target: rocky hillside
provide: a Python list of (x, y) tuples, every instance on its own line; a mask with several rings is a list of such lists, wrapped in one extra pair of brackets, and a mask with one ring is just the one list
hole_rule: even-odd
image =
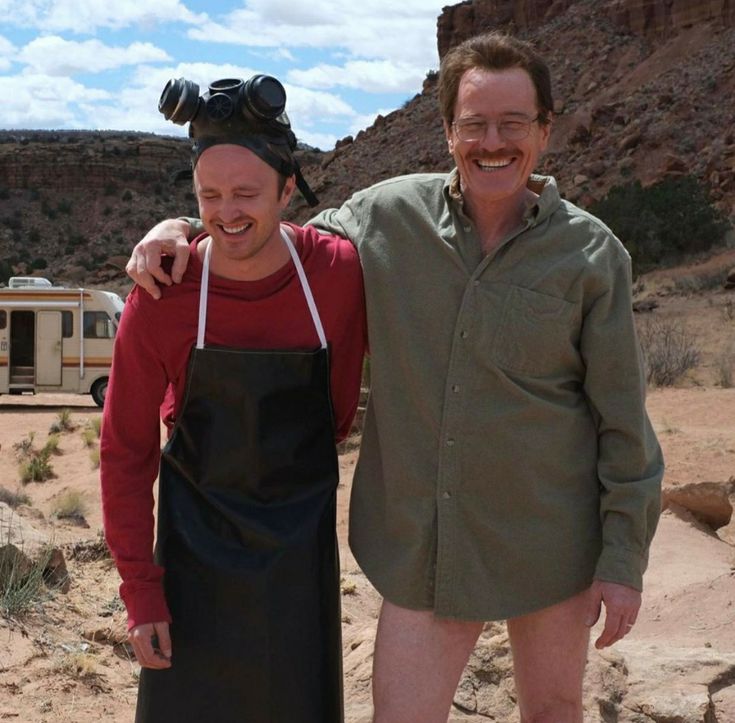
[[(730, 217), (735, 219), (735, 135), (731, 118), (735, 100), (735, 5), (727, 0), (616, 0), (602, 4), (593, 0), (471, 0), (445, 9), (438, 21), (437, 41), (440, 54), (469, 35), (493, 28), (506, 29), (535, 42), (551, 66), (554, 83), (556, 121), (551, 146), (539, 170), (556, 176), (565, 195), (584, 206), (603, 197), (611, 187), (637, 178), (647, 185), (670, 175), (694, 175), (708, 188), (713, 202)], [(172, 183), (175, 172), (187, 165), (187, 143), (181, 140), (134, 133), (0, 132), (0, 267), (0, 273), (44, 273), (59, 281), (114, 285), (120, 278), (119, 259), (157, 218), (191, 212), (196, 209), (189, 182)], [(448, 170), (451, 166), (437, 109), (435, 72), (429, 71), (422, 92), (357, 136), (345, 138), (327, 153), (303, 152), (305, 174), (321, 199), (320, 208), (339, 204), (355, 190), (390, 176), (417, 171)], [(303, 223), (312, 211), (298, 198), (288, 214)]]

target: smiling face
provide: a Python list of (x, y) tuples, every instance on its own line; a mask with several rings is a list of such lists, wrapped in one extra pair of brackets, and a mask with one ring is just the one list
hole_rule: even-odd
[(262, 277), (280, 268), (284, 258), (284, 248), (279, 229), (281, 214), (294, 191), (294, 177), (287, 179), (283, 192), (279, 194), (279, 177), (277, 172), (250, 150), (239, 145), (221, 144), (208, 148), (197, 161), (194, 173), (194, 186), (204, 227), (212, 239), (213, 246), (212, 267), (214, 273), (231, 278)]
[(521, 203), (526, 194), (526, 183), (548, 141), (551, 125), (532, 122), (528, 136), (520, 140), (506, 140), (499, 134), (497, 123), (502, 120), (523, 117), (533, 120), (539, 114), (535, 87), (528, 73), (519, 67), (495, 71), (473, 68), (464, 73), (459, 85), (453, 116), (454, 122), (471, 120), (489, 121), (484, 138), (474, 141), (461, 141), (453, 127), (445, 123), (445, 133), (461, 179), (463, 196), (469, 210), (499, 203), (510, 206)]

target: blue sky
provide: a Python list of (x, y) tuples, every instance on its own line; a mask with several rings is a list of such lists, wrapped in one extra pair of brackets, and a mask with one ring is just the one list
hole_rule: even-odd
[(160, 0), (150, 3), (134, 0), (0, 0), (0, 128), (136, 130), (167, 134), (184, 134), (186, 130), (164, 120), (156, 106), (165, 82), (173, 76), (196, 81), (203, 90), (210, 81), (226, 77), (248, 77), (259, 72), (273, 74), (284, 83), (288, 95), (287, 110), (298, 139), (328, 151), (336, 140), (370, 125), (377, 114), (389, 112), (420, 91), (427, 70), (437, 69), (436, 20), (447, 0), (360, 0), (354, 3), (305, 0)]

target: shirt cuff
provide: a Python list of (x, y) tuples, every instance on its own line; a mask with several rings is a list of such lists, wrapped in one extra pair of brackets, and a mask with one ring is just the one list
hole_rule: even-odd
[(120, 595), (126, 607), (128, 618), (127, 629), (130, 630), (134, 627), (142, 624), (160, 622), (171, 622), (171, 616), (165, 598), (162, 585), (158, 583), (151, 585), (135, 581), (123, 582), (120, 587)]
[(628, 586), (642, 592), (642, 578), (648, 563), (647, 556), (635, 551), (623, 548), (604, 547), (598, 561), (594, 577), (597, 580), (621, 584)]

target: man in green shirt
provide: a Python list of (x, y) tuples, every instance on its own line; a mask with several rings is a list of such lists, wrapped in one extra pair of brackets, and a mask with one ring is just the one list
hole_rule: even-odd
[[(351, 239), (359, 251), (364, 272), (371, 357), (371, 394), (351, 499), (350, 543), (358, 563), (384, 598), (376, 639), (373, 682), (376, 723), (438, 723), (445, 722), (459, 678), (485, 621), (507, 618), (520, 711), (524, 723), (582, 723), (582, 683), (590, 630), (605, 605), (605, 624), (596, 647), (610, 646), (633, 628), (641, 601), (642, 576), (660, 510), (661, 452), (645, 410), (645, 380), (632, 316), (630, 258), (620, 242), (599, 220), (560, 198), (554, 179), (531, 173), (549, 140), (553, 105), (548, 67), (528, 44), (495, 32), (475, 37), (452, 49), (442, 61), (439, 97), (448, 146), (457, 166), (450, 174), (417, 174), (389, 180), (357, 193), (340, 208), (322, 212), (312, 223)], [(169, 220), (151, 231), (128, 264), (134, 278), (157, 295), (154, 279), (172, 283), (157, 265), (161, 251), (176, 251), (174, 282), (185, 262), (187, 223)]]

